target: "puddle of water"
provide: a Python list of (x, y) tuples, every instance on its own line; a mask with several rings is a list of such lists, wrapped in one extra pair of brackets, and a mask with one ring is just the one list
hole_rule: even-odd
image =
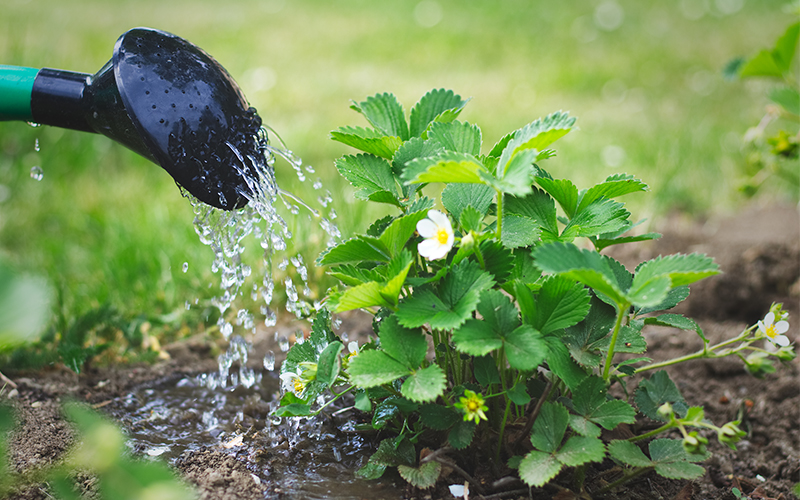
[(278, 419), (268, 416), (276, 405), (275, 396), (279, 390), (280, 380), (271, 372), (258, 372), (258, 381), (248, 388), (240, 384), (233, 388), (210, 388), (208, 384), (209, 374), (178, 379), (174, 377), (138, 388), (120, 400), (114, 412), (127, 430), (128, 445), (133, 453), (140, 456), (158, 457), (173, 463), (184, 453), (210, 448), (233, 455), (267, 486), (267, 499), (332, 499), (345, 500), (371, 498), (400, 499), (403, 487), (388, 479), (365, 481), (355, 476), (355, 471), (364, 464), (374, 448), (364, 437), (347, 430), (353, 427), (347, 415), (337, 416), (334, 423), (329, 417), (310, 419)]

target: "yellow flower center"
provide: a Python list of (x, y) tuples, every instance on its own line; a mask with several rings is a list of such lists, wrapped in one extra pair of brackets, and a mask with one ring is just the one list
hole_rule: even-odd
[(448, 244), (447, 243), (449, 238), (449, 234), (448, 233), (445, 229), (442, 228), (438, 228), (440, 229), (437, 229), (436, 238), (438, 242), (442, 245)]
[(473, 399), (469, 399), (467, 402), (466, 406), (468, 411), (471, 412), (477, 412), (480, 407), (480, 405), (477, 400)]
[(305, 385), (303, 381), (298, 378), (294, 380), (294, 385), (293, 383), (294, 388), (294, 392), (297, 394), (301, 393), (304, 389)]
[(773, 339), (777, 336), (777, 332), (774, 325), (769, 325), (766, 329), (765, 333), (769, 338)]

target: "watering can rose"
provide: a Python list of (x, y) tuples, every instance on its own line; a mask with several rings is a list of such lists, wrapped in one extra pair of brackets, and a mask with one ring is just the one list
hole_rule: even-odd
[(437, 210), (429, 210), (427, 214), (427, 218), (420, 220), (417, 224), (417, 230), (424, 239), (418, 246), (418, 253), (428, 260), (437, 260), (446, 256), (452, 247), (454, 242), (454, 234), (451, 223), (445, 214)]

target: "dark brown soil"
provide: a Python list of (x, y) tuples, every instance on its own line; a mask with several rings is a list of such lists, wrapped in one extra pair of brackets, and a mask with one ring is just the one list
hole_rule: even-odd
[[(623, 490), (605, 498), (735, 500), (732, 490), (735, 486), (752, 498), (792, 499), (791, 487), (800, 481), (800, 363), (797, 359), (762, 380), (748, 375), (738, 360), (726, 359), (688, 362), (668, 370), (690, 405), (704, 405), (707, 418), (718, 424), (741, 417), (748, 434), (735, 451), (718, 444), (713, 436), (708, 436), (713, 457), (706, 463), (707, 475), (693, 482), (666, 480), (651, 474), (641, 477)], [(790, 338), (797, 342), (800, 319), (800, 219), (794, 207), (781, 207), (749, 211), (732, 217), (698, 223), (676, 217), (662, 224), (663, 238), (658, 241), (614, 249), (610, 253), (630, 267), (654, 255), (699, 251), (714, 257), (725, 273), (694, 286), (690, 299), (677, 310), (698, 320), (711, 343), (732, 336), (763, 317), (772, 302), (783, 302), (790, 315)], [(167, 347), (172, 359), (150, 366), (135, 366), (92, 369), (78, 376), (61, 367), (36, 373), (8, 373), (19, 387), (1, 396), (13, 401), (19, 424), (12, 435), (10, 457), (14, 473), (29, 471), (57, 462), (74, 442), (72, 430), (61, 414), (61, 402), (73, 398), (107, 410), (136, 386), (172, 375), (215, 371), (218, 341), (201, 336)], [(264, 484), (243, 464), (243, 459), (220, 447), (203, 449), (183, 455), (174, 465), (187, 481), (196, 485), (201, 499), (240, 499), (286, 498), (275, 485)], [(659, 361), (700, 349), (702, 341), (692, 333), (664, 328), (647, 330), (648, 354)], [(343, 327), (351, 338), (368, 334), (372, 328), (368, 317), (356, 314), (345, 318)], [(29, 485), (9, 498), (30, 499), (50, 498), (46, 485)], [(516, 497), (566, 500), (579, 497), (555, 488)], [(267, 350), (275, 349), (272, 331), (256, 338), (254, 360), (259, 360)], [(449, 498), (446, 487), (429, 492), (406, 490), (406, 496), (417, 498)], [(589, 471), (586, 484), (598, 483), (600, 471)]]

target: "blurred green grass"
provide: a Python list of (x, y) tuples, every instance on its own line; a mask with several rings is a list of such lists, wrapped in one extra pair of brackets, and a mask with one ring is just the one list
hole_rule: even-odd
[[(721, 71), (728, 59), (770, 46), (790, 21), (784, 2), (761, 0), (602, 1), (538, 2), (515, 0), (476, 2), (397, 0), (392, 2), (299, 0), (192, 1), (6, 0), (0, 18), (0, 63), (94, 72), (109, 59), (117, 37), (131, 27), (148, 26), (173, 32), (204, 48), (227, 68), (264, 119), (319, 176), (335, 197), (338, 223), (345, 235), (364, 230), (375, 215), (336, 174), (332, 160), (350, 151), (328, 139), (328, 132), (342, 125), (367, 125), (347, 105), (377, 92), (390, 91), (409, 109), (426, 90), (445, 86), (472, 100), (460, 118), (482, 126), (485, 150), (506, 133), (555, 110), (563, 109), (578, 117), (579, 130), (557, 143), (558, 155), (545, 166), (557, 177), (569, 177), (582, 188), (615, 172), (632, 173), (651, 185), (652, 193), (627, 200), (635, 216), (656, 220), (674, 210), (698, 216), (734, 210), (743, 202), (734, 189), (741, 158), (738, 148), (741, 135), (763, 115), (765, 86), (757, 82), (723, 82)], [(47, 276), (62, 298), (58, 313), (62, 323), (106, 304), (131, 317), (167, 318), (196, 327), (207, 320), (208, 309), (185, 310), (184, 302), (214, 296), (218, 279), (209, 271), (213, 255), (194, 235), (191, 208), (164, 171), (109, 140), (93, 135), (14, 123), (0, 123), (0, 254), (18, 266)], [(290, 220), (295, 236), (290, 253), (301, 252), (310, 264), (324, 246), (325, 236), (302, 216)], [(317, 195), (285, 163), (278, 170), (279, 184), (303, 198), (314, 199)], [(318, 269), (311, 273), (321, 295), (328, 283)], [(793, 199), (777, 185), (767, 192), (771, 199)], [(41, 166), (44, 176), (38, 183), (29, 176), (32, 166)], [(247, 249), (257, 261), (256, 249)]]

